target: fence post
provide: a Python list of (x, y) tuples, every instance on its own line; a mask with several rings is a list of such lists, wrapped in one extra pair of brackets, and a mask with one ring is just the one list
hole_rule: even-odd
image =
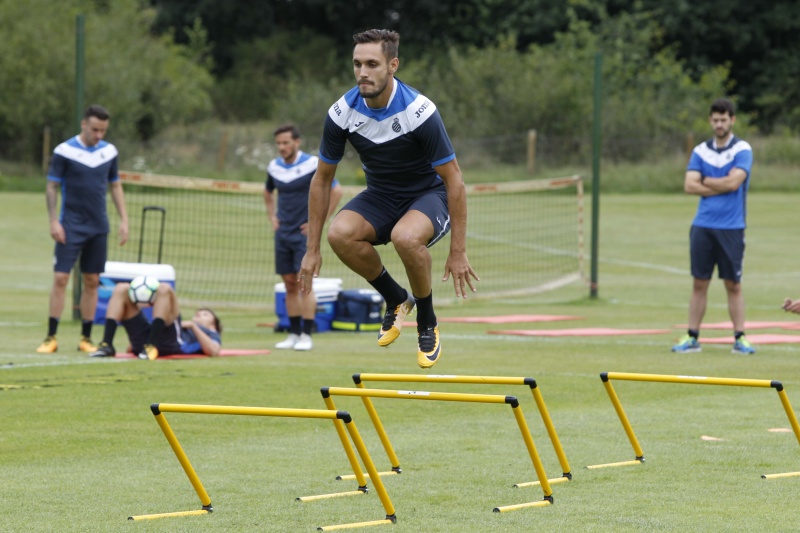
[(535, 170), (535, 159), (537, 136), (537, 131), (533, 129), (528, 130), (527, 149), (527, 171), (528, 175), (533, 175)]
[(685, 147), (686, 159), (690, 158), (692, 153), (695, 146), (694, 135), (692, 132), (687, 132), (686, 136)]
[(217, 169), (220, 173), (224, 170), (227, 149), (228, 141), (228, 129), (223, 129), (222, 139), (221, 140), (218, 154)]
[(50, 153), (51, 131), (49, 126), (45, 126), (43, 130), (42, 149), (42, 172), (46, 177), (49, 167), (50, 157)]

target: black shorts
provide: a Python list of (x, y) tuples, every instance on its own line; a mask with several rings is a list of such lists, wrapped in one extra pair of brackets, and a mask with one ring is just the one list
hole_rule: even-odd
[[(150, 324), (147, 320), (142, 312), (128, 320), (123, 320), (122, 324), (128, 335), (133, 353), (138, 354), (143, 350), (143, 346), (148, 340), (150, 332)], [(165, 326), (156, 342), (156, 347), (161, 355), (165, 355), (178, 354), (182, 353), (180, 340), (180, 318), (170, 324), (165, 325)]]
[(54, 271), (69, 274), (80, 254), (80, 268), (83, 273), (102, 273), (105, 269), (105, 265), (107, 254), (107, 234), (101, 234), (90, 236), (78, 234), (67, 233), (67, 240), (66, 244), (56, 243), (54, 257)]
[(292, 235), (281, 235), (279, 232), (275, 234), (275, 271), (277, 275), (297, 274), (300, 270), (302, 259), (306, 252), (306, 237), (299, 232)]
[(363, 216), (374, 228), (377, 236), (374, 245), (385, 244), (391, 241), (391, 232), (398, 221), (410, 210), (420, 211), (430, 219), (434, 228), (434, 235), (426, 246), (430, 247), (447, 234), (450, 230), (450, 221), (446, 189), (443, 184), (439, 186), (414, 197), (405, 198), (393, 197), (383, 193), (379, 193), (366, 189), (348, 202), (342, 209), (356, 212)]
[(714, 267), (717, 266), (719, 278), (737, 283), (741, 282), (745, 246), (744, 229), (732, 230), (714, 229), (692, 226), (690, 232), (690, 245), (691, 273), (694, 278), (707, 280), (712, 278)]

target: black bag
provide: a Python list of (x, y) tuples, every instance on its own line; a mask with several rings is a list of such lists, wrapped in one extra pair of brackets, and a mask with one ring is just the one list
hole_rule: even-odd
[(379, 331), (382, 324), (384, 300), (378, 292), (370, 289), (342, 290), (338, 297), (336, 313), (331, 325), (332, 330), (351, 331)]

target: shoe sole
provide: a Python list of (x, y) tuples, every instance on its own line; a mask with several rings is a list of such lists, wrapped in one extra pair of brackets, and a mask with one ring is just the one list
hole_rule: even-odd
[(735, 349), (734, 348), (731, 352), (732, 354), (745, 355), (751, 355), (755, 354), (755, 350), (751, 351), (743, 351)]
[(692, 348), (690, 349), (682, 350), (678, 350), (672, 349), (671, 351), (674, 353), (698, 353), (702, 352), (702, 348)]

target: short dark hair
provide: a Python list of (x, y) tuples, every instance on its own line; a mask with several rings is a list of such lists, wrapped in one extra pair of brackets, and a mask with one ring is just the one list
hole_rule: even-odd
[(222, 332), (222, 326), (221, 322), (219, 318), (214, 311), (209, 308), (201, 308), (197, 310), (200, 311), (206, 311), (210, 313), (214, 318), (214, 323), (216, 332), (221, 334)]
[(713, 102), (710, 108), (710, 114), (717, 113), (723, 114), (728, 113), (732, 118), (735, 114), (735, 108), (733, 102), (725, 98), (719, 98)]
[(89, 119), (90, 117), (94, 117), (102, 121), (109, 120), (110, 115), (107, 109), (101, 105), (93, 104), (86, 108), (84, 115), (84, 119)]
[(388, 61), (394, 58), (398, 57), (398, 52), (400, 36), (397, 32), (385, 29), (371, 29), (366, 31), (359, 33), (353, 35), (353, 42), (354, 46), (358, 44), (375, 43), (381, 43), (383, 52)]
[(295, 125), (290, 123), (279, 126), (274, 132), (274, 136), (287, 132), (290, 132), (293, 139), (297, 139), (301, 137), (299, 130)]

